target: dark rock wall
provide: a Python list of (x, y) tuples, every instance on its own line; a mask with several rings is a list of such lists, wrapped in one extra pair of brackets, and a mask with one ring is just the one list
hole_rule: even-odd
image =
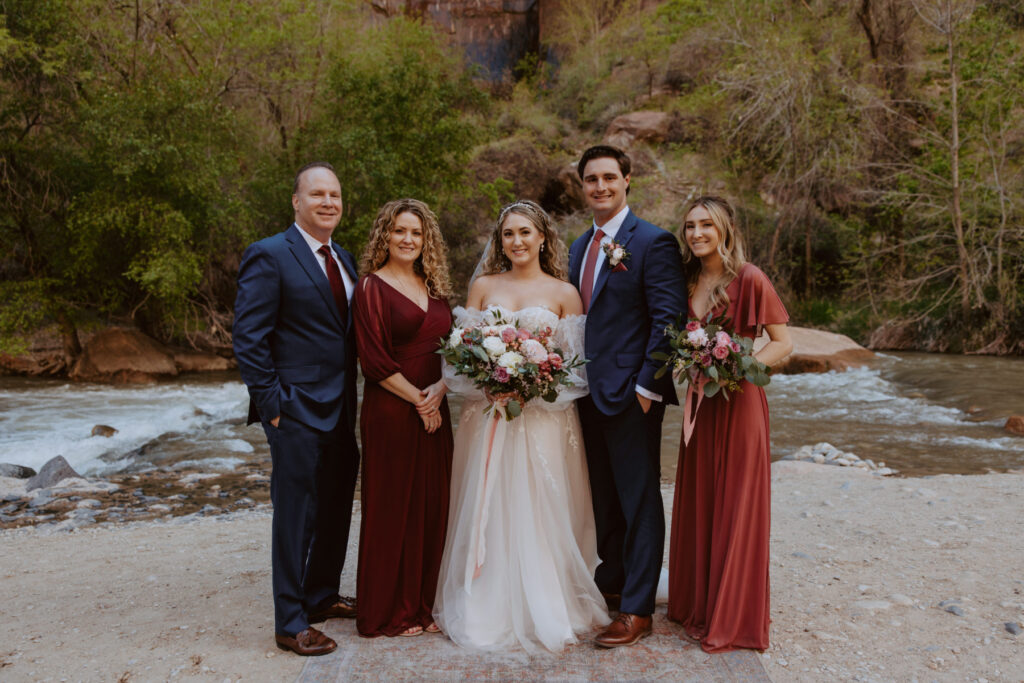
[(369, 0), (373, 9), (384, 16), (404, 15), (427, 18), (447, 32), (455, 44), (462, 46), (471, 62), (480, 66), (484, 76), (492, 80), (499, 80), (514, 69), (519, 60), (529, 53), (539, 53), (543, 22), (548, 21), (562, 0), (456, 0), (427, 2), (419, 0)]

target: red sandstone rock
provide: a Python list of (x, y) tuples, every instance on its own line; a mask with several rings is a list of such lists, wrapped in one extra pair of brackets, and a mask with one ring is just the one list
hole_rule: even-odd
[(188, 349), (174, 349), (173, 358), (179, 372), (196, 372), (219, 371), (227, 370), (235, 367), (235, 362), (212, 353)]
[(672, 114), (656, 111), (638, 111), (619, 116), (612, 120), (605, 133), (604, 139), (606, 143), (622, 148), (628, 148), (635, 142), (639, 141), (654, 142), (662, 142), (668, 139), (673, 128), (674, 118)]
[(171, 351), (155, 340), (134, 329), (124, 328), (111, 328), (96, 334), (85, 346), (82, 353), (69, 373), (71, 380), (119, 383), (141, 383), (155, 381), (157, 377), (177, 376), (178, 369)]
[(1024, 436), (1024, 415), (1015, 415), (1008, 418), (1004, 426), (1005, 430), (1013, 434), (1020, 436)]
[[(788, 327), (795, 349), (790, 355), (773, 366), (773, 372), (779, 374), (796, 374), (808, 372), (826, 372), (832, 370), (840, 371), (863, 365), (876, 356), (872, 351), (861, 346), (847, 336), (820, 330), (796, 327)], [(761, 349), (769, 340), (766, 334), (755, 341), (755, 350)]]

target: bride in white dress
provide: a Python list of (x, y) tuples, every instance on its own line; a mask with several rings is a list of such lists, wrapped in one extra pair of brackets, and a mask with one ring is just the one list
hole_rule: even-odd
[[(446, 366), (444, 379), (450, 390), (465, 394), (455, 441), (448, 531), (434, 607), (435, 622), (454, 642), (464, 647), (488, 650), (518, 647), (556, 651), (609, 622), (604, 599), (592, 578), (598, 561), (591, 497), (582, 438), (575, 400), (586, 394), (585, 366), (572, 371), (573, 387), (563, 389), (554, 404), (536, 399), (525, 404), (522, 414), (509, 422), (484, 411), (490, 400), (465, 377), (458, 377)], [(472, 282), (466, 308), (455, 308), (456, 325), (462, 327), (503, 315), (530, 330), (552, 327), (554, 341), (570, 357), (583, 354), (584, 315), (577, 290), (565, 280), (564, 248), (545, 212), (533, 202), (520, 201), (503, 208), (482, 265), (482, 275)]]

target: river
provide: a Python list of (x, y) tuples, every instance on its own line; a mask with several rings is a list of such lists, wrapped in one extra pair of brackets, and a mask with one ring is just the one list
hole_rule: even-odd
[[(824, 441), (898, 470), (904, 475), (947, 473), (979, 473), (1024, 468), (1024, 439), (1005, 432), (1002, 427), (1008, 415), (1024, 413), (1024, 359), (911, 353), (880, 355), (870, 366), (839, 373), (776, 376), (767, 388), (772, 422), (773, 457), (778, 459), (804, 445)], [(0, 461), (38, 468), (54, 455), (62, 455), (80, 472), (93, 477), (158, 468), (226, 471), (246, 462), (270, 457), (261, 429), (244, 425), (247, 403), (246, 390), (233, 373), (189, 377), (154, 385), (114, 387), (44, 379), (0, 378)], [(663, 444), (663, 480), (673, 480), (679, 443), (681, 411), (675, 407), (666, 413)], [(92, 428), (99, 423), (119, 430), (111, 437), (91, 436)]]

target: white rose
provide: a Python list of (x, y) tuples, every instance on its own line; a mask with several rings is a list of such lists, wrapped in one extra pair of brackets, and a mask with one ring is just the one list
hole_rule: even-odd
[(687, 336), (688, 341), (695, 346), (705, 346), (708, 342), (708, 336), (703, 328), (699, 328), (689, 332)]
[(516, 375), (518, 366), (522, 364), (524, 360), (523, 356), (516, 352), (505, 352), (497, 359), (497, 364), (507, 370), (510, 376)]
[(456, 347), (462, 343), (462, 337), (465, 329), (459, 327), (455, 327), (451, 332), (448, 342), (450, 347)]
[(507, 348), (504, 342), (498, 337), (494, 336), (484, 337), (482, 344), (485, 350), (491, 358), (496, 358), (506, 353)]
[(548, 352), (539, 341), (532, 339), (522, 341), (520, 348), (530, 362), (538, 364), (547, 360)]
[(621, 261), (624, 256), (624, 250), (620, 247), (613, 249), (612, 254), (612, 259), (616, 261)]

